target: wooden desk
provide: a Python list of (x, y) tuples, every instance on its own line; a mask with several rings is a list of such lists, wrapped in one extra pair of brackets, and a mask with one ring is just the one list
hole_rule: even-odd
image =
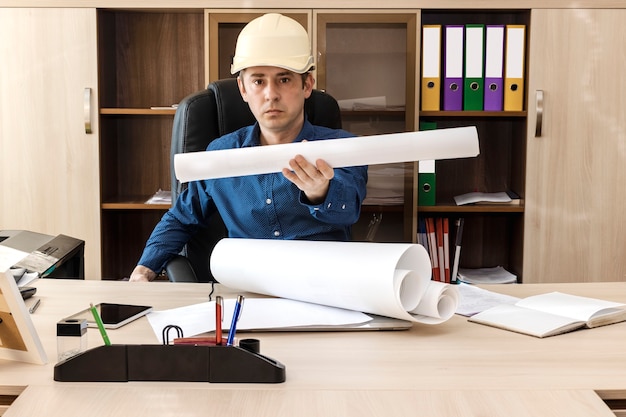
[[(32, 317), (51, 361), (45, 366), (0, 361), (0, 394), (21, 394), (5, 413), (4, 417), (27, 416), (181, 416), (185, 415), (220, 416), (315, 416), (320, 415), (353, 416), (585, 416), (615, 416), (601, 399), (626, 400), (626, 323), (540, 339), (466, 322), (466, 318), (456, 316), (447, 322), (434, 326), (415, 324), (411, 330), (396, 332), (257, 333), (252, 336), (261, 339), (261, 352), (287, 365), (287, 382), (280, 384), (231, 384), (144, 382), (112, 383), (62, 383), (53, 381), (53, 368), (56, 356), (55, 322), (93, 302), (150, 303), (158, 310), (206, 301), (210, 290), (209, 284), (137, 283), (98, 281), (42, 280), (37, 283), (41, 305)], [(586, 284), (538, 284), (497, 286), (494, 290), (522, 297), (554, 290), (626, 303), (626, 283), (590, 283)], [(146, 318), (109, 333), (112, 343), (159, 343)], [(103, 344), (96, 329), (90, 329), (88, 335), (90, 347)], [(231, 296), (217, 286), (217, 292)]]

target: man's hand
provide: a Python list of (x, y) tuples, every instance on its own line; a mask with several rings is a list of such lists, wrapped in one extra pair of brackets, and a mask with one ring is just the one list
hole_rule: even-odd
[(318, 159), (314, 166), (301, 155), (297, 155), (288, 162), (291, 170), (284, 168), (282, 172), (285, 177), (303, 191), (308, 199), (313, 204), (320, 204), (325, 200), (329, 187), (330, 181), (334, 176), (334, 169), (323, 160)]
[(158, 275), (153, 271), (146, 267), (141, 265), (137, 265), (134, 269), (129, 279), (130, 282), (145, 282), (152, 281)]

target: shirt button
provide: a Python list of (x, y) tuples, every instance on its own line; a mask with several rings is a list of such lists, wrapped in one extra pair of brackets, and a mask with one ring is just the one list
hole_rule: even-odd
[(265, 204), (269, 204), (268, 205), (272, 203), (272, 200), (269, 198), (267, 198), (265, 202), (267, 203)]
[(274, 231), (274, 236), (276, 237), (280, 236), (280, 231)]
[(343, 211), (344, 209), (345, 211), (346, 206), (344, 203), (342, 206)]

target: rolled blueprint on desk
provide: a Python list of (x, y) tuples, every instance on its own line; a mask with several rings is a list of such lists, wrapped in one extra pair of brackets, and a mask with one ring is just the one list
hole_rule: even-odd
[(456, 310), (459, 300), (456, 288), (447, 284), (430, 280), (432, 271), (429, 255), (421, 245), (393, 243), (345, 242), (236, 239), (226, 238), (217, 243), (211, 255), (210, 265), (212, 273), (221, 284), (234, 289), (341, 308), (428, 324), (437, 324), (448, 320)]
[(435, 160), (477, 156), (480, 152), (476, 127), (465, 127), (369, 136), (311, 141), (274, 145), (177, 154), (174, 158), (175, 174), (179, 181), (184, 182), (207, 179), (281, 172), (283, 168), (288, 168), (288, 161), (298, 154), (302, 155), (311, 163), (321, 158), (334, 168), (427, 160)]

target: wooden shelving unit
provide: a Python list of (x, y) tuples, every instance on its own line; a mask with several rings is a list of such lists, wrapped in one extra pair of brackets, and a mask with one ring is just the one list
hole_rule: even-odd
[(98, 10), (98, 36), (100, 97), (99, 109), (100, 125), (101, 216), (102, 226), (102, 279), (119, 279), (129, 275), (138, 260), (147, 238), (158, 221), (169, 207), (169, 204), (145, 204), (158, 189), (171, 190), (170, 163), (170, 141), (175, 108), (150, 108), (171, 106), (192, 92), (204, 87), (204, 16), (202, 10), (155, 10), (143, 11), (121, 10)]
[[(501, 191), (509, 188), (524, 198), (525, 148), (527, 112), (419, 112), (419, 99), (419, 28), (426, 23), (529, 23), (529, 11), (450, 11), (424, 10), (420, 12), (314, 10), (310, 12), (282, 10), (303, 23), (311, 31), (317, 60), (317, 88), (324, 89), (338, 100), (385, 95), (388, 107), (381, 109), (342, 110), (344, 128), (360, 135), (391, 133), (416, 130), (418, 121), (434, 122), (440, 128), (470, 125), (478, 126), (481, 154), (477, 159), (437, 161), (437, 206), (420, 206), (416, 199), (416, 173), (411, 164), (398, 185), (404, 196), (404, 204), (363, 206), (362, 222), (367, 224), (373, 214), (384, 213), (377, 241), (416, 241), (417, 216), (428, 215), (468, 218), (464, 254), (474, 254), (472, 263), (488, 266), (495, 262), (521, 275), (522, 261), (524, 206), (454, 206), (453, 196), (471, 191)], [(98, 14), (99, 37), (101, 193), (103, 278), (120, 279), (131, 271), (151, 230), (168, 208), (169, 204), (145, 204), (158, 189), (170, 189), (170, 137), (175, 108), (168, 108), (187, 95), (204, 87), (206, 81), (230, 76), (225, 62), (229, 62), (237, 35), (247, 22), (266, 11), (234, 13), (216, 10), (156, 11), (100, 10)], [(208, 33), (209, 45), (203, 44)]]
[[(478, 129), (480, 155), (475, 158), (436, 161), (436, 206), (415, 205), (415, 217), (447, 217), (453, 220), (461, 217), (465, 218), (460, 266), (470, 268), (502, 266), (517, 275), (519, 280), (523, 278), (524, 205), (526, 166), (527, 108), (520, 111), (419, 111), (419, 121), (433, 123), (439, 128), (474, 126)], [(421, 24), (523, 24), (530, 28), (530, 10), (423, 10)], [(474, 191), (487, 192), (512, 191), (520, 196), (520, 204), (502, 205), (480, 204), (457, 206), (454, 201), (454, 196)], [(417, 180), (417, 166), (413, 178)]]

